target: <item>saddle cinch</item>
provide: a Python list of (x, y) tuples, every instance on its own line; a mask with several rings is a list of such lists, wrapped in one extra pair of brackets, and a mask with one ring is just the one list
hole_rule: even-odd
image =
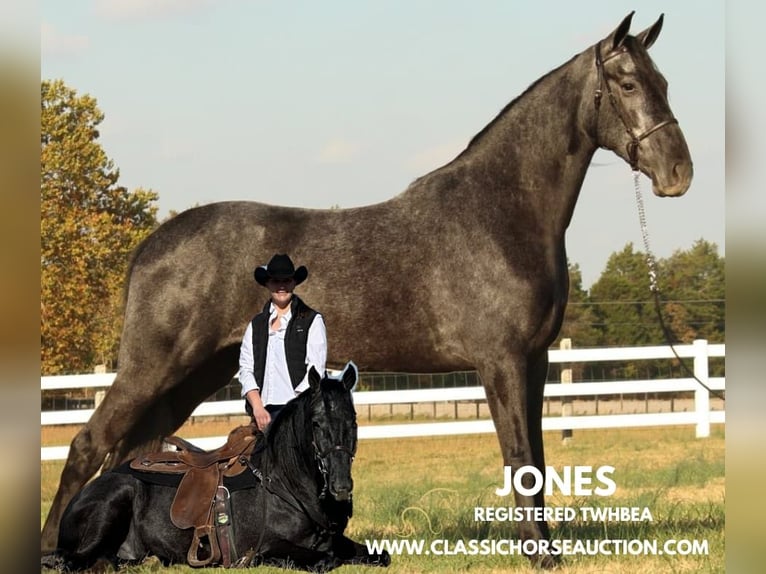
[[(240, 456), (249, 457), (262, 434), (253, 423), (235, 428), (231, 431), (224, 445), (212, 451), (206, 451), (177, 436), (166, 437), (165, 442), (177, 449), (150, 453), (139, 456), (131, 462), (131, 468), (137, 471), (168, 474), (183, 474), (170, 509), (170, 517), (173, 524), (180, 529), (194, 528), (193, 540), (187, 554), (187, 560), (190, 566), (197, 567), (218, 564), (228, 567), (238, 559), (234, 545), (227, 489), (223, 485), (223, 476), (232, 477), (241, 474), (247, 467), (240, 462)], [(199, 555), (204, 546), (206, 538), (210, 549), (203, 558)]]

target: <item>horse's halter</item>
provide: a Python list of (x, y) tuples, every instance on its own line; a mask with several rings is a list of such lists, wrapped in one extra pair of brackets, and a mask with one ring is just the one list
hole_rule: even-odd
[(633, 129), (631, 129), (625, 116), (618, 104), (604, 73), (603, 67), (605, 62), (628, 51), (623, 47), (609, 54), (602, 60), (601, 51), (601, 42), (596, 47), (596, 54), (595, 59), (598, 77), (598, 85), (594, 97), (597, 115), (599, 111), (603, 93), (602, 86), (604, 87), (614, 110), (615, 110), (631, 140), (626, 146), (626, 150), (631, 168), (635, 172), (639, 171), (638, 164), (638, 151), (640, 142), (653, 133), (666, 126), (679, 123), (675, 117), (664, 120), (640, 134), (636, 135)]
[(655, 307), (662, 330), (668, 344), (682, 368), (705, 389), (712, 395), (725, 400), (722, 394), (713, 390), (699, 379), (680, 357), (673, 344), (669, 329), (665, 324), (662, 315), (659, 298), (659, 288), (657, 280), (656, 262), (649, 245), (643, 202), (638, 181), (638, 151), (639, 143), (653, 133), (666, 126), (678, 123), (677, 119), (673, 117), (660, 122), (640, 135), (635, 135), (628, 125), (625, 117), (617, 103), (604, 74), (603, 68), (604, 62), (628, 51), (623, 47), (609, 54), (602, 60), (601, 53), (601, 44), (596, 45), (596, 64), (598, 76), (598, 86), (595, 93), (595, 101), (597, 117), (603, 93), (601, 88), (604, 86), (609, 97), (611, 105), (617, 113), (631, 140), (626, 147), (631, 167), (634, 173), (634, 184), (645, 251), (647, 255), (647, 266), (649, 270), (650, 291), (653, 295)]
[(312, 444), (314, 449), (314, 453), (318, 468), (323, 480), (323, 487), (319, 497), (321, 499), (325, 499), (329, 492), (328, 470), (326, 460), (328, 456), (334, 452), (344, 452), (348, 454), (350, 458), (350, 462), (353, 462), (355, 455), (354, 451), (348, 447), (340, 444), (329, 447), (323, 451), (320, 450), (315, 437), (312, 440)]
[(328, 471), (325, 459), (333, 452), (340, 451), (348, 454), (352, 463), (356, 455), (350, 448), (343, 445), (337, 445), (330, 447), (324, 451), (320, 451), (315, 441), (313, 443), (315, 454), (315, 458), (317, 461), (318, 467), (323, 478), (324, 485), (319, 498), (325, 498), (329, 490), (328, 479)]

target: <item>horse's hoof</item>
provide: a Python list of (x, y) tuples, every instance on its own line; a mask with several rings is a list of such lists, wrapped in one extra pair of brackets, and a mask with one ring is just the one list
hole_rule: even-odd
[(64, 570), (65, 564), (63, 558), (55, 553), (49, 553), (41, 556), (41, 569), (43, 568), (55, 570), (60, 571)]
[(246, 568), (256, 566), (258, 565), (254, 563), (255, 553), (252, 551), (250, 551), (236, 561), (231, 565), (231, 568)]
[(540, 555), (536, 556), (531, 556), (529, 557), (535, 567), (546, 570), (551, 570), (557, 567), (559, 564), (558, 560), (554, 556), (548, 555)]
[(379, 555), (378, 560), (374, 564), (378, 566), (384, 567), (388, 567), (391, 563), (391, 558), (388, 552), (384, 550), (382, 554)]

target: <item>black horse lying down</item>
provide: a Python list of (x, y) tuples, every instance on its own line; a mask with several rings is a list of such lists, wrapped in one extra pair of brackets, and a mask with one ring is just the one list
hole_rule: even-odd
[[(369, 554), (364, 546), (342, 535), (352, 511), (351, 495), (353, 486), (351, 467), (357, 444), (356, 414), (350, 393), (359, 376), (354, 364), (349, 363), (338, 378), (321, 378), (312, 367), (309, 375), (310, 389), (288, 404), (267, 430), (263, 448), (256, 448), (245, 461), (250, 470), (237, 477), (240, 484), (246, 479), (245, 488), (233, 489), (229, 498), (233, 545), (231, 555), (236, 566), (252, 566), (264, 563), (313, 570), (328, 570), (347, 563), (388, 566), (390, 555)], [(103, 474), (84, 488), (69, 504), (63, 516), (56, 552), (43, 559), (43, 565), (70, 570), (85, 569), (99, 561), (136, 563), (153, 554), (166, 564), (187, 562), (187, 551), (192, 556), (194, 529), (179, 529), (171, 519), (171, 510), (178, 488), (140, 479), (124, 467)]]

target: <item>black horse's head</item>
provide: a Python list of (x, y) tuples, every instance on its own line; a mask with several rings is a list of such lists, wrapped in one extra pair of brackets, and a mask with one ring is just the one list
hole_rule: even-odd
[(357, 430), (356, 413), (351, 395), (351, 391), (358, 380), (358, 369), (350, 361), (338, 377), (326, 377), (322, 379), (313, 366), (309, 373), (310, 413), (314, 452), (323, 483), (323, 487), (320, 497), (330, 496), (337, 501), (350, 501), (353, 488), (353, 481), (351, 475), (351, 465), (356, 452), (357, 442)]
[(689, 188), (693, 172), (692, 163), (686, 141), (670, 108), (667, 97), (667, 82), (652, 61), (647, 51), (657, 39), (663, 24), (662, 15), (653, 26), (634, 36), (628, 34), (633, 14), (631, 12), (608, 37), (595, 46), (597, 141), (600, 146), (610, 149), (625, 159), (635, 170), (639, 170), (652, 179), (654, 193), (659, 196), (680, 196)]

